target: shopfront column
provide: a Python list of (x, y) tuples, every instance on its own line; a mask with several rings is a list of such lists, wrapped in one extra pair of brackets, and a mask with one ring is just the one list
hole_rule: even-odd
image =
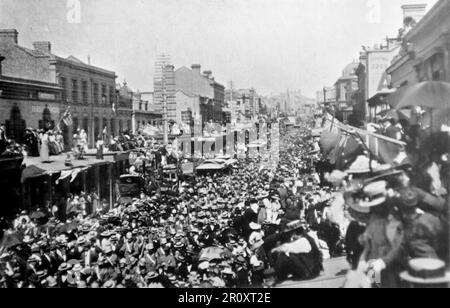
[(444, 49), (444, 64), (445, 80), (448, 82), (450, 82), (450, 34), (448, 35), (447, 36), (446, 41)]

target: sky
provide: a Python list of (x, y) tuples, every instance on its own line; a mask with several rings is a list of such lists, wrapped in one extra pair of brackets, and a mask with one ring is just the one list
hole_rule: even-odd
[(19, 32), (19, 45), (31, 47), (33, 41), (51, 41), (53, 54), (64, 57), (72, 55), (86, 62), (89, 55), (92, 65), (115, 71), (119, 82), (126, 80), (131, 89), (149, 91), (153, 89), (154, 64), (158, 54), (169, 54), (176, 68), (193, 64), (201, 64), (203, 70), (212, 70), (215, 80), (228, 87), (232, 81), (235, 88), (255, 88), (259, 94), (268, 95), (293, 90), (301, 90), (305, 95), (314, 98), (316, 92), (325, 86), (334, 84), (347, 64), (358, 59), (362, 44), (370, 46), (382, 43), (387, 36), (394, 37), (402, 25), (402, 4), (427, 3), (430, 9), (438, 0), (0, 0), (0, 28), (16, 28)]

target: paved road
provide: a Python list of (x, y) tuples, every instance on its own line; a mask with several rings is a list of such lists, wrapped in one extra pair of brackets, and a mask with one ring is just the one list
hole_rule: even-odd
[(287, 281), (282, 284), (278, 285), (277, 288), (341, 288), (345, 280), (345, 276), (349, 268), (349, 265), (344, 257), (324, 261), (324, 272), (317, 278), (313, 280), (307, 281)]

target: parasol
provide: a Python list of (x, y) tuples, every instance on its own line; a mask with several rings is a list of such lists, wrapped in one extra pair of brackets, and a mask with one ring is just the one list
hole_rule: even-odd
[(78, 228), (79, 224), (76, 222), (71, 222), (66, 224), (65, 224), (61, 226), (57, 229), (58, 233), (67, 233)]
[(214, 260), (221, 260), (224, 252), (221, 248), (217, 247), (209, 247), (207, 248), (206, 248), (201, 251), (199, 260), (200, 262), (204, 262), (205, 261), (210, 262)]
[(31, 219), (38, 219), (45, 218), (46, 216), (46, 214), (41, 211), (38, 210), (38, 211), (33, 212), (30, 216)]
[(392, 96), (391, 101), (398, 100), (398, 102), (393, 102), (396, 110), (409, 107), (420, 107), (436, 109), (450, 109), (450, 83), (437, 81), (425, 81), (427, 82), (422, 82), (407, 88), (400, 90)]

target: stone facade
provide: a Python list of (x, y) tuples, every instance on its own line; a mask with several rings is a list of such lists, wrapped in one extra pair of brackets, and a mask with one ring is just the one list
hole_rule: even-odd
[(440, 0), (422, 19), (403, 36), (401, 52), (395, 57), (387, 71), (391, 76), (392, 87), (397, 88), (409, 85), (413, 85), (419, 82), (428, 80), (445, 81), (450, 82), (450, 2), (446, 0)]
[(153, 92), (138, 92), (133, 95), (133, 123), (132, 121), (133, 128), (133, 132), (137, 132), (148, 124), (152, 125), (157, 127), (162, 125), (162, 114), (157, 112), (154, 105), (153, 100)]
[[(0, 30), (0, 52), (5, 58), (2, 64), (2, 74), (6, 76), (55, 84), (62, 89), (59, 99), (60, 109), (66, 110), (69, 105), (73, 120), (73, 125), (64, 132), (65, 137), (71, 141), (74, 132), (78, 127), (87, 130), (89, 144), (92, 148), (106, 126), (109, 136), (116, 136), (119, 132), (121, 127), (131, 127), (132, 108), (131, 104), (119, 104), (117, 97), (115, 80), (117, 75), (113, 72), (87, 64), (74, 57), (62, 58), (52, 54), (50, 42), (35, 42), (32, 49), (23, 47), (18, 44), (18, 34), (16, 30)], [(21, 110), (22, 115), (25, 110)]]
[(225, 100), (225, 87), (213, 79), (211, 71), (204, 71), (202, 75), (200, 65), (194, 64), (190, 69), (186, 67), (181, 67), (175, 71), (175, 86), (177, 90), (181, 90), (190, 95), (198, 96), (200, 101), (200, 112), (203, 122), (208, 122), (210, 121), (218, 123), (223, 122), (223, 111)]

